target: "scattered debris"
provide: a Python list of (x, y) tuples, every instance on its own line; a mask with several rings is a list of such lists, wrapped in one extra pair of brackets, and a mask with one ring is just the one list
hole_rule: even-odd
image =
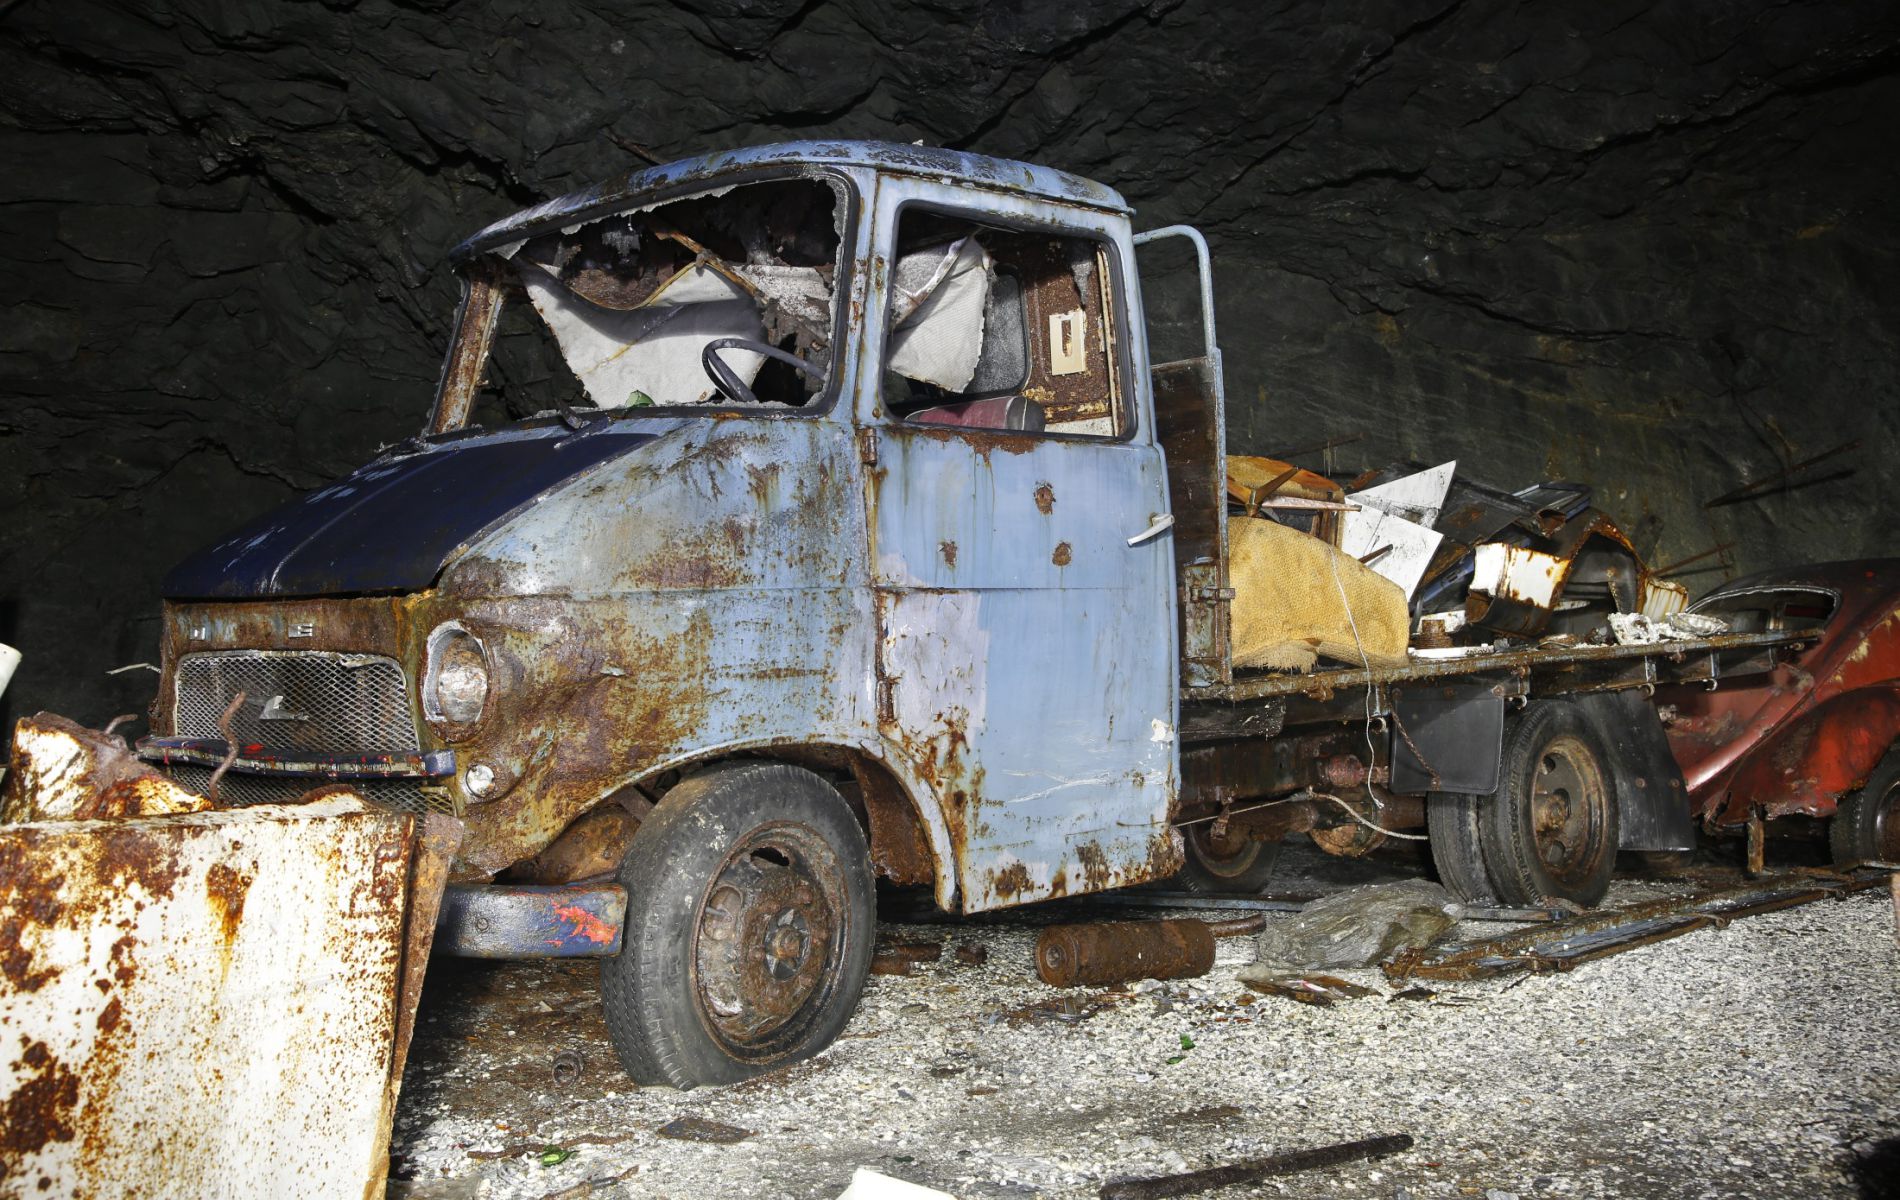
[(1376, 989), (1358, 985), (1334, 976), (1319, 974), (1296, 975), (1272, 973), (1255, 964), (1237, 973), (1239, 980), (1261, 994), (1279, 996), (1317, 1007), (1331, 1007), (1337, 1000), (1359, 998), (1380, 994)]
[(1422, 879), (1352, 888), (1314, 902), (1290, 919), (1269, 925), (1260, 935), (1258, 965), (1310, 969), (1372, 966), (1400, 951), (1432, 945), (1450, 932), (1456, 922), (1450, 895), (1442, 886)]
[(590, 1195), (598, 1189), (610, 1187), (615, 1184), (626, 1181), (638, 1173), (640, 1168), (638, 1164), (633, 1164), (622, 1170), (612, 1174), (589, 1178), (573, 1186), (543, 1197), (542, 1200), (577, 1200)]
[(579, 1050), (565, 1049), (556, 1054), (551, 1061), (551, 1066), (555, 1085), (564, 1087), (572, 1085), (581, 1078), (585, 1061)]
[(1254, 1182), (1273, 1176), (1324, 1168), (1355, 1161), (1378, 1158), (1412, 1149), (1415, 1140), (1408, 1134), (1396, 1134), (1304, 1150), (1178, 1175), (1111, 1181), (1100, 1189), (1101, 1200), (1150, 1200), (1196, 1194), (1222, 1187)]
[(480, 1161), (492, 1161), (519, 1157), (528, 1154), (541, 1154), (551, 1149), (589, 1145), (611, 1146), (627, 1141), (633, 1134), (584, 1134), (562, 1139), (562, 1145), (551, 1145), (545, 1141), (525, 1141), (509, 1143), (495, 1150), (475, 1150), (467, 1151), (468, 1158)]
[(1613, 636), (1618, 644), (1627, 645), (1654, 644), (1686, 638), (1702, 638), (1722, 634), (1729, 629), (1728, 623), (1719, 618), (1697, 613), (1677, 612), (1657, 620), (1641, 613), (1611, 613), (1607, 618)]
[(1142, 978), (1162, 979), (1183, 978), (1204, 975), (1214, 964), (1216, 931), (1203, 921), (1189, 918), (1134, 922), (1110, 922), (1048, 926), (1037, 939), (1035, 957), (1037, 973), (1044, 983), (1057, 987), (1114, 984)]
[(1420, 949), (1408, 950), (1382, 966), (1387, 976), (1395, 980), (1414, 978), (1461, 980), (1492, 978), (1516, 972), (1567, 971), (1580, 964), (1711, 927), (1722, 927), (1733, 919), (1781, 910), (1826, 898), (1837, 898), (1884, 884), (1889, 872), (1872, 868), (1846, 876), (1785, 876), (1762, 880), (1753, 885), (1682, 897), (1674, 897), (1583, 916), (1489, 940), (1451, 946), (1429, 954)]
[[(943, 946), (941, 942), (906, 942), (887, 944), (879, 947), (874, 954), (872, 972), (878, 974), (907, 975), (911, 973), (909, 967), (914, 964), (939, 962), (942, 958)], [(884, 969), (879, 968), (880, 961)]]
[(889, 1176), (864, 1168), (857, 1168), (854, 1172), (850, 1184), (836, 1200), (956, 1200), (951, 1194)]
[(1439, 994), (1431, 989), (1420, 986), (1411, 986), (1394, 993), (1388, 997), (1388, 1003), (1404, 1000), (1432, 1000)]
[(679, 1140), (718, 1144), (735, 1144), (753, 1135), (751, 1130), (690, 1115), (680, 1117), (662, 1126), (656, 1131), (659, 1136)]
[(909, 976), (913, 974), (913, 960), (880, 950), (874, 954), (869, 967), (870, 974), (888, 976)]
[(961, 966), (980, 966), (987, 962), (989, 955), (988, 947), (982, 944), (966, 942), (958, 946), (955, 952), (955, 959)]
[(1035, 1020), (1053, 1020), (1069, 1023), (1079, 1023), (1131, 998), (1127, 992), (1104, 991), (1091, 997), (1084, 997), (1071, 994), (1029, 1004), (994, 1015), (991, 1022), (1003, 1022), (1015, 1027)]

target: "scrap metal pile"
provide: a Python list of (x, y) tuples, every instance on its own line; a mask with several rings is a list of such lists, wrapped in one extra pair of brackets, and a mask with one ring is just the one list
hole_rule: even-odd
[(1322, 657), (1367, 667), (1402, 665), (1409, 660), (1475, 654), (1513, 641), (1557, 645), (1651, 642), (1724, 632), (1721, 620), (1685, 613), (1688, 589), (1648, 570), (1626, 534), (1592, 503), (1592, 489), (1577, 483), (1545, 482), (1506, 493), (1459, 476), (1455, 460), (1422, 471), (1408, 464), (1366, 472), (1345, 484), (1277, 459), (1231, 456), (1227, 460), (1228, 529), (1233, 561), (1235, 662), (1238, 667), (1308, 670)]

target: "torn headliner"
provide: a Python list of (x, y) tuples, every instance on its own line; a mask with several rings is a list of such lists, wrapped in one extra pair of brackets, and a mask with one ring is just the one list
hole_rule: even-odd
[(530, 237), (551, 225), (638, 203), (641, 199), (699, 185), (714, 187), (733, 176), (786, 173), (803, 166), (867, 167), (884, 172), (943, 178), (1122, 214), (1132, 211), (1116, 190), (1077, 175), (1033, 164), (947, 149), (886, 142), (845, 140), (787, 142), (714, 153), (635, 171), (619, 183), (604, 182), (521, 211), (492, 224), (465, 240), (451, 252), (451, 259), (458, 264), (501, 244)]

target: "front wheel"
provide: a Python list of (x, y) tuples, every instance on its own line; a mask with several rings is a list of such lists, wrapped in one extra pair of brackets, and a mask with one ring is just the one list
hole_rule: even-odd
[(848, 806), (833, 788), (808, 770), (778, 763), (748, 762), (717, 766), (683, 781), (648, 815), (623, 861), (618, 877), (629, 897), (622, 953), (601, 963), (601, 991), (605, 1018), (617, 1054), (635, 1082), (681, 1087), (735, 1082), (808, 1057), (827, 1047), (845, 1027), (862, 993), (875, 936), (874, 880), (866, 840)]
[(1829, 824), (1830, 848), (1835, 865), (1845, 868), (1867, 862), (1900, 863), (1900, 746), (1896, 746), (1882, 761), (1862, 788), (1842, 799)]

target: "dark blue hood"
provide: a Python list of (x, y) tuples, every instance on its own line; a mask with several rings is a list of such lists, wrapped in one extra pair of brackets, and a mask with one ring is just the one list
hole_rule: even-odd
[(243, 599), (411, 591), (428, 587), (460, 548), (564, 480), (654, 439), (652, 431), (616, 421), (599, 420), (578, 433), (559, 426), (460, 439), (385, 456), (339, 481), (278, 508), (173, 568), (161, 585), (169, 599)]

